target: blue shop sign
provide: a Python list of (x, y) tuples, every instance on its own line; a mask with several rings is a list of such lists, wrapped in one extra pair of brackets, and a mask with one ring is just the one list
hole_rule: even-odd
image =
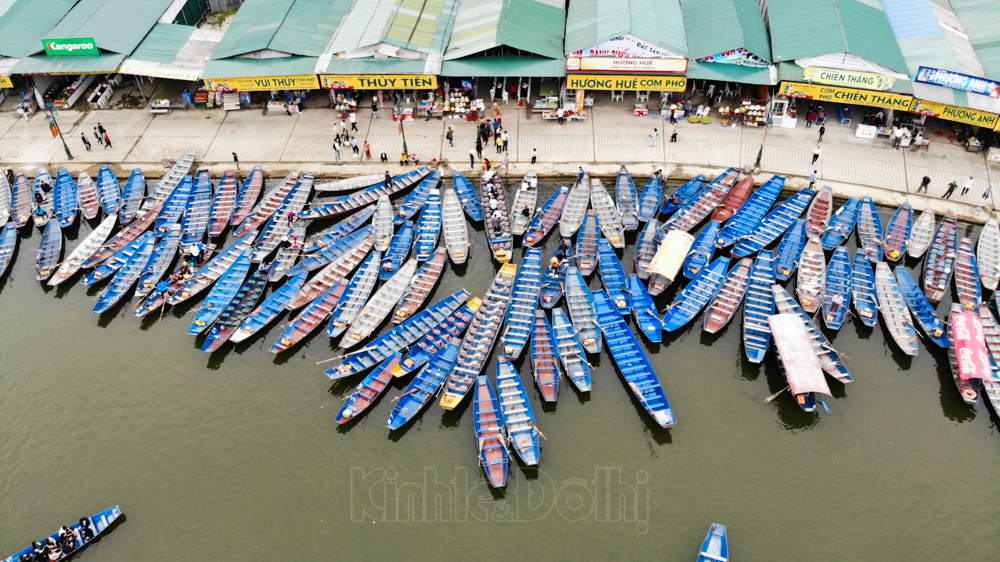
[(950, 71), (931, 68), (920, 66), (914, 81), (932, 84), (949, 88), (971, 92), (996, 98), (1000, 98), (1000, 83), (991, 80)]

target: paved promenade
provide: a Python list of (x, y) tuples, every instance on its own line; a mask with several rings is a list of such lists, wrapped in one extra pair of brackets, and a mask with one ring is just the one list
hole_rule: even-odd
[[(296, 168), (324, 175), (355, 175), (385, 169), (385, 164), (357, 162), (349, 148), (341, 150), (342, 160), (336, 163), (331, 141), (340, 122), (338, 114), (329, 109), (310, 109), (296, 116), (266, 115), (258, 109), (229, 112), (218, 110), (174, 111), (166, 115), (154, 115), (145, 110), (63, 111), (57, 117), (75, 159), (69, 164), (61, 143), (51, 137), (44, 118), (0, 120), (0, 164), (31, 173), (38, 166), (63, 167), (76, 171), (104, 163), (120, 166), (122, 172), (140, 166), (152, 177), (163, 170), (162, 161), (175, 159), (189, 147), (197, 147), (202, 165), (221, 170), (232, 167), (232, 153), (237, 152), (244, 170), (259, 162), (273, 176)], [(822, 154), (814, 169), (810, 164), (819, 128), (769, 129), (760, 163), (764, 178), (775, 172), (790, 177), (789, 188), (804, 186), (811, 171), (817, 169), (820, 185), (832, 185), (840, 196), (870, 195), (886, 204), (898, 204), (907, 199), (919, 210), (931, 204), (938, 211), (983, 221), (994, 206), (994, 197), (981, 198), (990, 182), (1000, 183), (1000, 165), (986, 162), (983, 154), (969, 153), (929, 130), (930, 150), (917, 152), (893, 150), (886, 139), (856, 139), (853, 129), (830, 122), (822, 144)], [(732, 166), (753, 166), (764, 136), (763, 129), (680, 123), (678, 143), (669, 143), (670, 123), (631, 116), (631, 100), (613, 104), (608, 96), (600, 95), (586, 122), (556, 125), (513, 105), (501, 106), (502, 123), (510, 135), (509, 151), (513, 175), (528, 170), (532, 148), (538, 149), (538, 164), (533, 168), (543, 175), (574, 175), (578, 166), (584, 166), (594, 175), (611, 175), (624, 163), (637, 175), (648, 175), (654, 168), (672, 164), (670, 177), (683, 178)], [(469, 149), (474, 147), (475, 125), (459, 119), (419, 121), (404, 124), (408, 149), (427, 163), (433, 158), (447, 158), (454, 169), (469, 169)], [(375, 159), (385, 151), (391, 169), (397, 168), (403, 141), (387, 107), (375, 121), (369, 108), (358, 111), (359, 144), (369, 141)], [(99, 121), (109, 132), (114, 146), (109, 150), (93, 142), (92, 131)], [(925, 175), (931, 178), (930, 198), (913, 195)], [(938, 199), (952, 180), (960, 186), (949, 202)], [(961, 187), (971, 175), (975, 181), (969, 193), (961, 196)], [(86, 152), (79, 137), (86, 132), (94, 147)], [(485, 147), (484, 156), (502, 161), (494, 147)], [(455, 130), (454, 147), (444, 137), (449, 126)], [(648, 134), (659, 128), (659, 138), (649, 147)]]

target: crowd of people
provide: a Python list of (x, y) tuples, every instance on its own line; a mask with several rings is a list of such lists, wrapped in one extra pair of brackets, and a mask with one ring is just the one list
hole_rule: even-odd
[(19, 557), (18, 562), (54, 562), (70, 555), (95, 537), (95, 532), (92, 524), (88, 518), (82, 518), (79, 522), (79, 527), (61, 527), (56, 537), (49, 537), (43, 541), (36, 541), (32, 543), (32, 552), (23, 554)]

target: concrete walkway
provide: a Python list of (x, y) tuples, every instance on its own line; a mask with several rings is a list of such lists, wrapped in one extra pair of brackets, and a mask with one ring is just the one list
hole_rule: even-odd
[[(193, 145), (203, 165), (221, 171), (232, 167), (232, 152), (238, 153), (243, 169), (262, 163), (269, 175), (282, 175), (295, 168), (325, 176), (348, 176), (384, 170), (387, 164), (358, 162), (349, 148), (341, 150), (342, 161), (336, 162), (331, 142), (341, 119), (332, 109), (310, 109), (296, 116), (266, 115), (259, 109), (237, 111), (193, 110), (154, 115), (145, 110), (61, 111), (57, 118), (75, 159), (68, 162), (61, 142), (52, 138), (44, 118), (39, 115), (27, 121), (13, 117), (0, 127), (0, 163), (31, 175), (38, 166), (66, 167), (72, 171), (94, 170), (97, 164), (110, 163), (124, 174), (138, 166), (153, 178), (163, 171), (163, 161), (174, 159)], [(753, 166), (764, 139), (764, 129), (680, 123), (678, 143), (669, 143), (670, 122), (631, 116), (631, 99), (619, 104), (600, 94), (586, 122), (557, 125), (514, 105), (501, 106), (502, 123), (510, 135), (511, 175), (529, 170), (531, 150), (538, 149), (538, 164), (533, 168), (541, 175), (575, 175), (578, 165), (595, 175), (612, 175), (625, 163), (636, 176), (649, 175), (654, 168), (673, 163), (671, 178), (686, 178), (732, 166)], [(762, 180), (774, 173), (789, 176), (789, 188), (801, 188), (813, 169), (818, 170), (819, 184), (832, 186), (841, 197), (871, 195), (888, 206), (908, 200), (918, 209), (931, 205), (941, 213), (953, 213), (974, 220), (984, 220), (994, 205), (993, 198), (981, 199), (989, 183), (1000, 181), (1000, 165), (985, 162), (984, 154), (969, 153), (929, 131), (930, 150), (917, 153), (892, 149), (887, 139), (856, 139), (853, 129), (830, 122), (822, 144), (822, 154), (814, 169), (810, 164), (818, 133), (818, 128), (768, 129), (761, 162)], [(445, 157), (454, 169), (469, 169), (469, 150), (474, 147), (475, 125), (459, 118), (405, 123), (407, 148), (424, 162)], [(379, 112), (381, 119), (375, 121), (369, 108), (358, 112), (359, 145), (368, 140), (375, 160), (385, 151), (391, 169), (397, 169), (403, 141), (387, 107)], [(92, 132), (99, 122), (110, 132), (113, 149), (97, 145)], [(925, 175), (931, 178), (930, 198), (912, 195)], [(952, 180), (960, 186), (949, 202), (938, 198)], [(970, 175), (974, 178), (974, 187), (964, 196), (959, 192)], [(484, 147), (484, 156), (502, 161), (494, 146)], [(449, 126), (455, 130), (454, 147), (444, 137)], [(80, 136), (87, 134), (93, 150), (84, 151)], [(660, 133), (652, 147), (647, 140), (654, 127)]]

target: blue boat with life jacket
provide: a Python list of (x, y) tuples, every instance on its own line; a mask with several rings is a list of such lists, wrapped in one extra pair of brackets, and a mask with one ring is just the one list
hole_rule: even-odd
[(198, 335), (217, 319), (224, 309), (230, 304), (245, 281), (250, 268), (250, 250), (245, 250), (225, 272), (219, 278), (212, 288), (201, 307), (197, 310), (196, 315), (188, 331), (188, 335)]
[(711, 221), (699, 234), (692, 245), (684, 261), (683, 270), (683, 275), (689, 279), (691, 279), (698, 275), (704, 266), (711, 262), (716, 248), (716, 244), (720, 229), (720, 223), (716, 221)]
[(153, 232), (146, 232), (128, 244), (98, 266), (83, 279), (80, 284), (86, 286), (92, 285), (107, 278), (120, 269), (145, 245), (148, 238), (154, 237)]
[(391, 430), (398, 429), (407, 423), (434, 398), (443, 384), (445, 379), (454, 367), (458, 358), (458, 344), (450, 343), (427, 360), (425, 365), (399, 397), (386, 425)]
[(346, 399), (343, 406), (335, 419), (336, 423), (343, 424), (355, 419), (366, 410), (381, 396), (392, 381), (394, 371), (398, 366), (402, 354), (397, 351), (382, 362), (379, 367), (366, 376)]
[[(37, 550), (32, 544), (2, 561), (13, 562), (51, 560), (65, 560), (76, 555), (82, 549), (94, 541), (100, 535), (109, 529), (116, 520), (123, 515), (118, 505), (89, 517), (82, 518), (76, 523), (65, 526), (58, 531), (36, 542), (41, 546)], [(67, 529), (68, 533), (62, 533), (62, 529)]]
[(269, 274), (269, 264), (261, 264), (245, 283), (240, 288), (212, 326), (201, 348), (202, 352), (211, 352), (216, 350), (224, 344), (255, 308), (266, 290)]
[(250, 313), (239, 326), (230, 338), (234, 343), (242, 342), (253, 335), (276, 318), (280, 313), (284, 311), (286, 306), (306, 282), (307, 272), (302, 272), (295, 275), (290, 275), (285, 283), (266, 298), (264, 302)]
[(93, 310), (93, 314), (101, 314), (115, 305), (126, 293), (138, 279), (148, 263), (156, 245), (155, 237), (148, 235), (141, 238), (144, 242), (115, 275), (111, 282), (100, 294)]
[(410, 348), (409, 353), (400, 361), (400, 370), (403, 376), (421, 367), (463, 333), (482, 303), (481, 299), (477, 297), (471, 300), (450, 315), (442, 322), (433, 328)]
[(135, 296), (144, 297), (152, 291), (173, 262), (177, 254), (181, 233), (180, 224), (174, 223), (170, 231), (160, 239), (139, 279)]
[(317, 252), (356, 230), (369, 220), (375, 212), (375, 206), (370, 205), (361, 209), (330, 227), (306, 239), (303, 249), (304, 252), (309, 253)]
[(434, 171), (418, 183), (410, 192), (398, 208), (393, 218), (394, 225), (400, 225), (409, 220), (419, 211), (424, 208), (426, 202), (431, 194), (432, 190), (436, 190), (441, 180), (443, 174), (439, 171)]
[(154, 226), (154, 231), (159, 235), (165, 234), (169, 229), (170, 225), (178, 221), (184, 212), (193, 186), (193, 178), (187, 174), (167, 197), (163, 204), (163, 209), (157, 217)]
[(56, 180), (53, 193), (54, 201), (54, 214), (62, 228), (67, 228), (75, 221), (79, 208), (79, 197), (76, 183), (68, 171), (64, 168), (59, 170)]
[(373, 233), (373, 225), (367, 225), (357, 230), (345, 235), (314, 253), (302, 259), (288, 271), (287, 275), (292, 276), (302, 273), (308, 273), (321, 268), (343, 256)]
[(812, 189), (804, 189), (775, 207), (749, 234), (738, 241), (732, 252), (733, 257), (747, 257), (765, 248), (784, 234), (801, 215), (809, 204), (815, 193)]
[(950, 348), (950, 343), (945, 322), (938, 317), (934, 308), (916, 281), (905, 267), (897, 267), (895, 273), (900, 290), (913, 318), (929, 340), (939, 347), (944, 348)]
[(542, 309), (550, 309), (558, 303), (564, 294), (566, 276), (571, 263), (572, 247), (569, 239), (564, 239), (560, 244), (551, 260), (542, 277), (539, 292), (539, 303)]
[(505, 425), (511, 446), (526, 465), (531, 466), (537, 466), (540, 457), (539, 444), (539, 435), (528, 394), (519, 374), (511, 362), (503, 358), (498, 358), (496, 369), (497, 388), (499, 401), (503, 414)]
[(759, 188), (749, 196), (745, 202), (725, 224), (719, 232), (715, 247), (722, 249), (737, 242), (750, 234), (763, 219), (773, 205), (780, 193), (786, 180), (783, 176), (774, 175)]
[(669, 215), (676, 211), (700, 192), (706, 179), (704, 175), (699, 175), (687, 182), (670, 195), (665, 198), (663, 203), (659, 210), (660, 214)]

